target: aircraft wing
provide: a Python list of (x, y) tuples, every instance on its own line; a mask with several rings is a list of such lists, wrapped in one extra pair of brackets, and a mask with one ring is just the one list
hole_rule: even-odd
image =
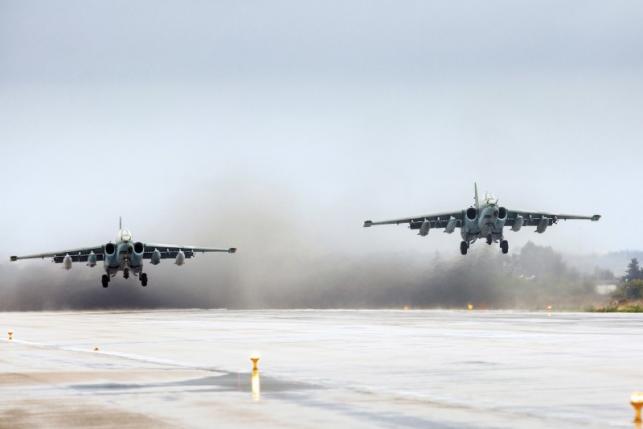
[(37, 259), (52, 258), (55, 263), (61, 263), (66, 255), (70, 256), (73, 262), (86, 262), (91, 252), (93, 252), (96, 256), (97, 261), (103, 261), (104, 251), (103, 245), (98, 246), (71, 249), (52, 252), (28, 255), (20, 256), (11, 256), (9, 260), (14, 261), (25, 259)]
[(183, 251), (185, 258), (191, 258), (197, 253), (221, 252), (228, 253), (235, 253), (237, 248), (229, 248), (225, 249), (221, 248), (215, 248), (165, 244), (160, 244), (146, 243), (144, 246), (144, 254), (143, 258), (148, 259), (152, 257), (154, 250), (158, 249), (161, 254), (161, 259), (176, 258), (179, 251)]
[(402, 223), (408, 223), (411, 229), (418, 229), (425, 220), (431, 221), (431, 228), (445, 228), (451, 218), (455, 219), (457, 223), (456, 226), (461, 226), (464, 215), (464, 211), (459, 211), (455, 212), (451, 212), (423, 215), (405, 218), (380, 221), (376, 221), (368, 220), (364, 222), (364, 227), (370, 227), (376, 225), (394, 224), (398, 225)]
[(522, 216), (524, 226), (537, 226), (542, 218), (547, 218), (549, 226), (561, 220), (585, 220), (598, 221), (602, 216), (597, 214), (591, 216), (581, 215), (557, 214), (551, 213), (530, 211), (514, 210), (508, 210), (507, 220), (505, 222), (505, 226), (513, 226), (518, 216)]

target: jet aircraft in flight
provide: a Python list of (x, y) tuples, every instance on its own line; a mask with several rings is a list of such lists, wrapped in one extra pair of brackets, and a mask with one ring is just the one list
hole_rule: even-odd
[(86, 262), (86, 266), (95, 267), (98, 261), (103, 261), (105, 272), (102, 277), (102, 284), (104, 288), (108, 287), (111, 277), (115, 277), (119, 271), (123, 271), (123, 276), (126, 280), (132, 274), (139, 277), (142, 286), (147, 286), (148, 279), (147, 274), (143, 272), (143, 260), (150, 260), (151, 265), (158, 265), (162, 259), (174, 258), (176, 265), (182, 266), (186, 259), (192, 258), (196, 253), (217, 252), (236, 253), (236, 248), (223, 249), (177, 245), (145, 243), (138, 241), (134, 241), (131, 232), (122, 228), (122, 224), (119, 218), (119, 229), (116, 241), (101, 245), (23, 256), (11, 256), (9, 260), (14, 261), (24, 259), (43, 258), (52, 258), (55, 263), (62, 263), (65, 269), (70, 270), (73, 262)]
[(444, 228), (445, 233), (452, 233), (456, 228), (460, 228), (462, 240), (460, 244), (461, 255), (466, 255), (470, 245), (480, 238), (484, 238), (489, 245), (495, 242), (499, 242), (502, 253), (508, 253), (508, 241), (504, 239), (504, 227), (511, 227), (512, 231), (518, 231), (524, 226), (535, 226), (538, 233), (543, 233), (548, 227), (562, 220), (582, 219), (596, 221), (600, 220), (601, 215), (582, 216), (508, 209), (499, 205), (498, 199), (487, 193), (481, 202), (478, 197), (477, 184), (474, 184), (474, 205), (464, 210), (374, 222), (370, 220), (365, 221), (363, 227), (370, 227), (375, 225), (408, 223), (411, 230), (419, 230), (418, 235), (427, 236), (431, 228)]

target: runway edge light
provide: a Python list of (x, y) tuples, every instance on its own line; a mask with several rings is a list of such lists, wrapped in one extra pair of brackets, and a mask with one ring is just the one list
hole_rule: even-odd
[(12, 329), (9, 329), (8, 332), (8, 340), (13, 340), (13, 336), (14, 332)]
[(258, 363), (261, 358), (261, 355), (257, 352), (253, 352), (250, 357), (250, 359), (252, 363), (252, 370), (254, 371), (258, 371)]
[(633, 407), (635, 411), (634, 423), (642, 423), (641, 411), (643, 404), (643, 392), (633, 392), (630, 398), (630, 403)]
[(252, 397), (254, 401), (260, 401), (260, 390), (261, 392), (260, 383), (260, 378), (259, 374), (258, 363), (261, 357), (258, 352), (253, 352), (250, 357), (253, 367), (252, 365), (251, 385)]

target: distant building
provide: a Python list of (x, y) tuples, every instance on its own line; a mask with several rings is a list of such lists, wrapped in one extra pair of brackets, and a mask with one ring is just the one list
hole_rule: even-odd
[(595, 289), (598, 294), (603, 295), (607, 295), (612, 293), (617, 289), (618, 285), (614, 284), (600, 284), (595, 286)]

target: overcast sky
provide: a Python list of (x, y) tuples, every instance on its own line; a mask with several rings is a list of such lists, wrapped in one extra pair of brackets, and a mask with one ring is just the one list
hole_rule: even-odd
[[(280, 217), (294, 234), (284, 234), (285, 246), (298, 235), (314, 252), (413, 252), (459, 254), (459, 236), (433, 231), (424, 239), (401, 226), (361, 229), (362, 221), (466, 208), (472, 202), (475, 179), (483, 190), (493, 191), (506, 207), (604, 215), (600, 223), (566, 222), (539, 236), (530, 230), (506, 234), (513, 247), (530, 240), (569, 252), (594, 252), (643, 247), (643, 192), (643, 2), (631, 1), (440, 1), (56, 1), (0, 0), (0, 179), (3, 185), (0, 236), (2, 265), (9, 255), (103, 243), (114, 238), (119, 214), (138, 240), (226, 246), (253, 243), (243, 252), (262, 252), (263, 242), (242, 240), (239, 233), (259, 237)], [(220, 226), (216, 233), (198, 234), (210, 221)]]

